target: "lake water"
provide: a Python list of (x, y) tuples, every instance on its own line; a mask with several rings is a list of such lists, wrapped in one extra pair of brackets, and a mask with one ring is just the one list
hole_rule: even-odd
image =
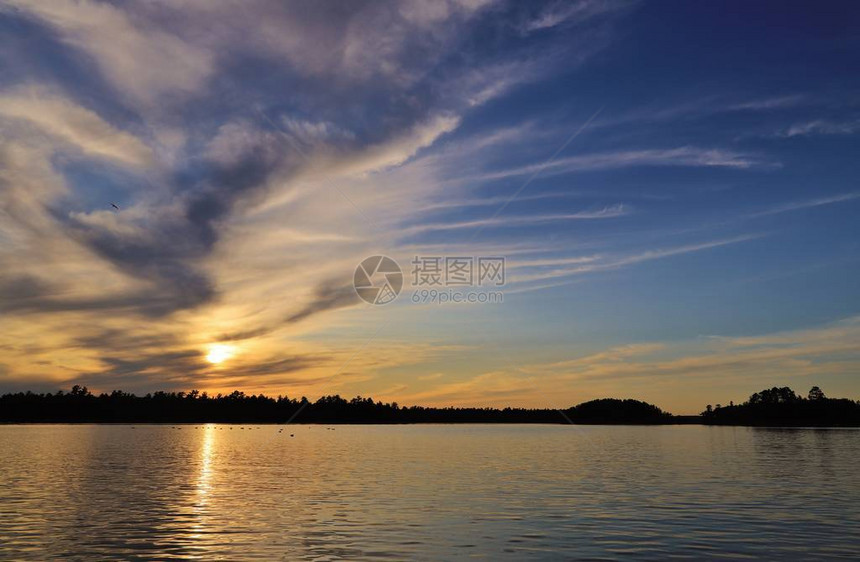
[(117, 425), (0, 426), (0, 559), (252, 559), (454, 559), (470, 557), (524, 559), (712, 557), (817, 559), (860, 556), (860, 431), (849, 429), (770, 429), (686, 426), (661, 427), (433, 425), (407, 426), (285, 426), (215, 426)]

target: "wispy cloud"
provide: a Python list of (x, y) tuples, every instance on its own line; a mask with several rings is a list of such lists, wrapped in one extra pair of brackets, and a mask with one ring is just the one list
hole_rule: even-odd
[(756, 99), (730, 105), (725, 109), (732, 111), (749, 111), (774, 110), (795, 107), (809, 101), (809, 97), (803, 94), (788, 95)]
[(554, 175), (642, 166), (711, 167), (719, 167), (741, 169), (776, 167), (780, 164), (756, 156), (719, 149), (703, 149), (692, 147), (682, 147), (671, 149), (654, 149), (634, 150), (587, 154), (561, 158), (547, 164), (534, 164), (485, 173), (467, 179), (487, 181), (533, 174), (541, 169), (543, 175)]
[(835, 204), (860, 198), (860, 192), (850, 192), (833, 196), (779, 204), (763, 210), (748, 214), (747, 217), (758, 217), (778, 214), (810, 208)]
[(502, 217), (445, 223), (431, 223), (413, 227), (401, 231), (401, 235), (407, 236), (432, 231), (460, 230), (478, 228), (511, 228), (525, 226), (531, 226), (554, 222), (609, 219), (625, 216), (631, 212), (629, 207), (622, 204), (618, 204), (593, 211), (584, 211), (573, 213)]
[(610, 266), (621, 266), (685, 254), (726, 246), (749, 241), (761, 238), (764, 235), (758, 234), (745, 235), (693, 244), (655, 250), (651, 250), (630, 256), (624, 257), (611, 262)]
[(779, 111), (788, 111), (799, 106), (823, 103), (807, 94), (791, 94), (749, 99), (742, 101), (738, 95), (712, 94), (691, 97), (673, 101), (666, 101), (643, 108), (637, 108), (621, 115), (607, 116), (595, 124), (595, 128), (614, 128), (669, 123), (680, 124), (715, 118), (733, 113), (742, 112), (764, 116)]
[(0, 96), (0, 118), (19, 120), (31, 124), (39, 130), (60, 140), (70, 149), (81, 151), (88, 155), (115, 160), (121, 163), (137, 166), (149, 165), (153, 157), (152, 150), (139, 139), (130, 133), (120, 130), (107, 123), (94, 112), (79, 106), (69, 100), (40, 88), (22, 88)]
[[(791, 380), (804, 379), (800, 386), (817, 384), (822, 375), (849, 376), (860, 364), (860, 327), (855, 317), (831, 324), (806, 329), (749, 337), (702, 338), (671, 342), (651, 342), (622, 345), (561, 361), (526, 365), (525, 369), (545, 384), (545, 389), (566, 388), (572, 380), (595, 388), (636, 389), (638, 397), (653, 401), (678, 413), (697, 412), (704, 409), (704, 400), (696, 411), (685, 407), (693, 390), (712, 389), (716, 398), (743, 400), (752, 392), (777, 383), (784, 385)], [(724, 381), (731, 382), (731, 394), (725, 394)]]
[(628, 8), (636, 4), (635, 0), (576, 0), (565, 2), (556, 2), (543, 9), (538, 15), (522, 24), (522, 32), (527, 33), (548, 29), (563, 25), (577, 25), (602, 15)]
[(849, 135), (860, 131), (860, 120), (842, 121), (818, 120), (814, 120), (808, 122), (795, 124), (779, 133), (778, 136), (787, 137), (791, 137), (815, 135)]
[[(626, 255), (584, 256), (576, 256), (545, 260), (524, 260), (523, 264), (519, 264), (517, 260), (511, 260), (511, 268), (515, 270), (521, 267), (531, 270), (526, 272), (512, 274), (511, 279), (513, 283), (529, 283), (617, 269), (645, 262), (683, 255), (754, 240), (763, 237), (758, 234), (750, 234), (699, 243), (658, 249), (648, 250)], [(571, 267), (553, 267), (558, 265), (566, 265)]]
[(60, 0), (33, 3), (21, 0), (8, 0), (21, 13), (51, 26), (63, 42), (72, 47), (80, 49), (95, 60), (104, 74), (117, 88), (141, 102), (151, 104), (161, 95), (179, 92), (191, 92), (201, 87), (214, 69), (214, 53), (207, 49), (193, 44), (166, 30), (160, 28), (141, 14), (131, 14), (110, 4), (86, 0), (79, 2)]

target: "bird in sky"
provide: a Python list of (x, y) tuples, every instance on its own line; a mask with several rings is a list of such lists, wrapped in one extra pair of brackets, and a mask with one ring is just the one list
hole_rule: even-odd
[(112, 201), (111, 206), (118, 211), (120, 210), (119, 206), (115, 203), (113, 203)]

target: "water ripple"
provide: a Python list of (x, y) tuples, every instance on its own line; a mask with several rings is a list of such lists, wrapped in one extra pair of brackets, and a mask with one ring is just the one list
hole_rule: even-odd
[(330, 433), (295, 427), (295, 438), (284, 438), (273, 425), (242, 432), (219, 430), (220, 426), (142, 426), (0, 426), (0, 559), (273, 559), (282, 560), (511, 558), (515, 559), (722, 558), (857, 559), (860, 538), (860, 478), (855, 466), (860, 450), (860, 432), (853, 430), (792, 430), (696, 427), (444, 426), (351, 426)]

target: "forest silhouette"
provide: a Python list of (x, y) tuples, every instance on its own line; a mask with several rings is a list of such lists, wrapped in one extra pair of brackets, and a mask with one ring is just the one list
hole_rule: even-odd
[(459, 423), (659, 424), (697, 423), (720, 425), (860, 426), (860, 403), (847, 399), (829, 399), (815, 386), (804, 399), (787, 387), (770, 389), (755, 393), (744, 404), (713, 407), (709, 405), (700, 416), (674, 416), (651, 404), (637, 400), (605, 398), (589, 401), (563, 410), (551, 409), (401, 406), (358, 396), (349, 400), (336, 395), (324, 396), (313, 402), (305, 398), (295, 399), (282, 396), (248, 395), (240, 391), (212, 396), (196, 390), (188, 392), (157, 392), (139, 396), (118, 390), (109, 393), (93, 394), (85, 387), (76, 385), (69, 392), (43, 393), (26, 392), (10, 393), (0, 396), (0, 422), (11, 423), (187, 423), (220, 422), (362, 424)]
[(860, 402), (842, 398), (837, 399), (827, 398), (824, 393), (818, 386), (813, 386), (805, 398), (797, 394), (789, 387), (775, 387), (752, 394), (747, 402), (737, 405), (730, 403), (727, 407), (718, 404), (714, 407), (708, 405), (701, 415), (705, 423), (720, 425), (814, 426), (860, 426)]

